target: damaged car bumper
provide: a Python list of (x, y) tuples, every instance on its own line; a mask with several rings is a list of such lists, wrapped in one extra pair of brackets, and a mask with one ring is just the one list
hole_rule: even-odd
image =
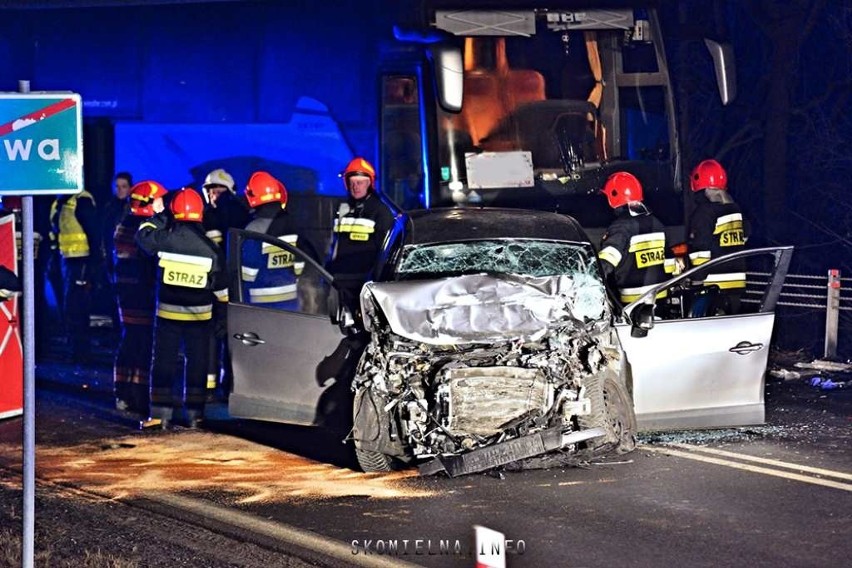
[(551, 428), (540, 432), (475, 450), (460, 455), (440, 456), (419, 466), (419, 473), (424, 476), (433, 475), (444, 472), (450, 477), (454, 477), (483, 471), (553, 451), (568, 448), (578, 443), (605, 436), (606, 432), (601, 427), (575, 432), (564, 433), (558, 428)]

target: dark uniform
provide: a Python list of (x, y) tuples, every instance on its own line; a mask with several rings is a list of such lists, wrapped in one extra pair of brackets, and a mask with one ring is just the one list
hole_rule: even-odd
[[(748, 236), (740, 208), (721, 190), (708, 189), (696, 195), (697, 206), (690, 220), (690, 233), (688, 242), (689, 260), (692, 267), (700, 266), (710, 260), (724, 255), (743, 250)], [(705, 287), (717, 287), (721, 295), (715, 306), (724, 313), (736, 313), (739, 309), (740, 297), (746, 286), (745, 259), (725, 263), (720, 272), (714, 272), (704, 275), (703, 283)], [(711, 201), (708, 196), (713, 196), (719, 200)]]
[(203, 225), (207, 236), (218, 245), (222, 245), (227, 237), (228, 231), (232, 228), (243, 228), (249, 220), (249, 212), (239, 199), (227, 190), (219, 196), (215, 206), (208, 204), (205, 208)]
[(152, 345), (155, 278), (155, 264), (153, 259), (139, 251), (135, 239), (138, 228), (146, 218), (127, 213), (116, 228), (114, 235), (114, 280), (116, 288), (118, 305), (118, 315), (122, 331), (116, 355), (114, 369), (114, 385), (117, 405), (147, 415), (149, 407), (149, 379)]
[(151, 417), (163, 419), (164, 427), (172, 417), (174, 408), (179, 406), (174, 389), (184, 386), (175, 372), (175, 363), (182, 345), (186, 362), (185, 377), (185, 406), (187, 422), (192, 426), (203, 414), (206, 391), (206, 379), (211, 336), (213, 332), (213, 305), (217, 302), (227, 302), (227, 289), (223, 253), (205, 234), (200, 223), (177, 222), (168, 227), (168, 218), (162, 213), (140, 224), (136, 239), (141, 249), (158, 259), (156, 322), (154, 340), (154, 355), (151, 371)]
[[(230, 189), (219, 194), (215, 206), (208, 202), (205, 207), (203, 225), (206, 236), (212, 240), (217, 246), (224, 248), (229, 230), (233, 228), (243, 228), (249, 220), (249, 211)], [(214, 394), (217, 387), (227, 390), (232, 378), (231, 366), (227, 344), (227, 313), (225, 305), (216, 304), (214, 308), (214, 332), (210, 339), (211, 344), (210, 348), (206, 386), (210, 400), (216, 398)]]
[(75, 361), (82, 362), (87, 359), (90, 351), (89, 332), (91, 305), (91, 288), (99, 263), (98, 253), (99, 245), (97, 241), (98, 229), (96, 208), (93, 196), (85, 190), (75, 195), (58, 197), (54, 202), (51, 209), (51, 223), (62, 261), (63, 294), (66, 329), (69, 336)]
[(352, 315), (358, 311), (360, 290), (364, 283), (371, 279), (385, 240), (393, 225), (395, 216), (390, 206), (383, 202), (379, 195), (372, 190), (362, 200), (355, 200), (350, 197), (346, 204), (342, 204), (334, 224), (330, 259), (326, 267), (341, 286), (341, 301), (350, 308)]
[(109, 307), (115, 329), (119, 327), (120, 321), (118, 310), (118, 286), (116, 280), (116, 272), (115, 237), (117, 228), (129, 210), (129, 203), (127, 199), (120, 199), (115, 196), (111, 196), (103, 208), (101, 215), (102, 219), (101, 240), (104, 261), (104, 269), (105, 289), (109, 290), (115, 303), (110, 302)]
[[(639, 298), (642, 294), (653, 286), (667, 280), (667, 274), (674, 271), (674, 259), (666, 259), (666, 239), (663, 224), (641, 203), (632, 203), (615, 209), (616, 218), (602, 238), (599, 255), (605, 275), (613, 279), (613, 283), (619, 291), (620, 300), (624, 303), (629, 303)], [(661, 292), (657, 298), (665, 297), (665, 292)]]

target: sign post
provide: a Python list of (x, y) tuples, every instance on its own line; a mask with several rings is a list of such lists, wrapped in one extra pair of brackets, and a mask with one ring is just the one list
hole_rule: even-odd
[(34, 559), (35, 418), (34, 343), (34, 290), (33, 195), (73, 194), (83, 190), (83, 158), (81, 104), (80, 95), (72, 93), (31, 93), (29, 81), (19, 81), (19, 93), (0, 93), (0, 195), (22, 195), (23, 311), (24, 350), (23, 518), (22, 565), (26, 568), (32, 568)]

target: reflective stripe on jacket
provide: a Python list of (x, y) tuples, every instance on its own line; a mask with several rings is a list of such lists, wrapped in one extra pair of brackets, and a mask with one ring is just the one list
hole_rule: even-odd
[(602, 239), (599, 256), (605, 274), (612, 275), (614, 285), (619, 291), (622, 301), (628, 302), (634, 300), (651, 286), (664, 282), (667, 278), (666, 274), (672, 272), (674, 267), (673, 259), (667, 258), (664, 225), (649, 212), (638, 215), (632, 215), (627, 207), (616, 208), (616, 218), (610, 226)]
[[(716, 258), (745, 249), (745, 243), (748, 237), (743, 216), (737, 204), (732, 202), (721, 203), (710, 201), (704, 196), (699, 196), (697, 206), (690, 220), (690, 236), (688, 244), (689, 252), (688, 258), (692, 267), (698, 267)], [(746, 287), (745, 260), (741, 260), (730, 261), (715, 269), (722, 272), (704, 275), (704, 286), (716, 286), (722, 289), (733, 289)], [(695, 279), (697, 284), (702, 280)]]

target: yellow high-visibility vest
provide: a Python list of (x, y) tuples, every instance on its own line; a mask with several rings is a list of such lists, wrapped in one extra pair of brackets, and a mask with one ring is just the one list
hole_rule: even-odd
[[(91, 199), (94, 205), (94, 197), (88, 192), (84, 190), (79, 193), (70, 197), (62, 206), (59, 215), (59, 233), (58, 238), (60, 251), (63, 257), (70, 258), (88, 257), (90, 253), (90, 247), (87, 236), (82, 226), (76, 216), (76, 211), (77, 201), (79, 197), (85, 197)], [(55, 209), (56, 203), (53, 204)]]

